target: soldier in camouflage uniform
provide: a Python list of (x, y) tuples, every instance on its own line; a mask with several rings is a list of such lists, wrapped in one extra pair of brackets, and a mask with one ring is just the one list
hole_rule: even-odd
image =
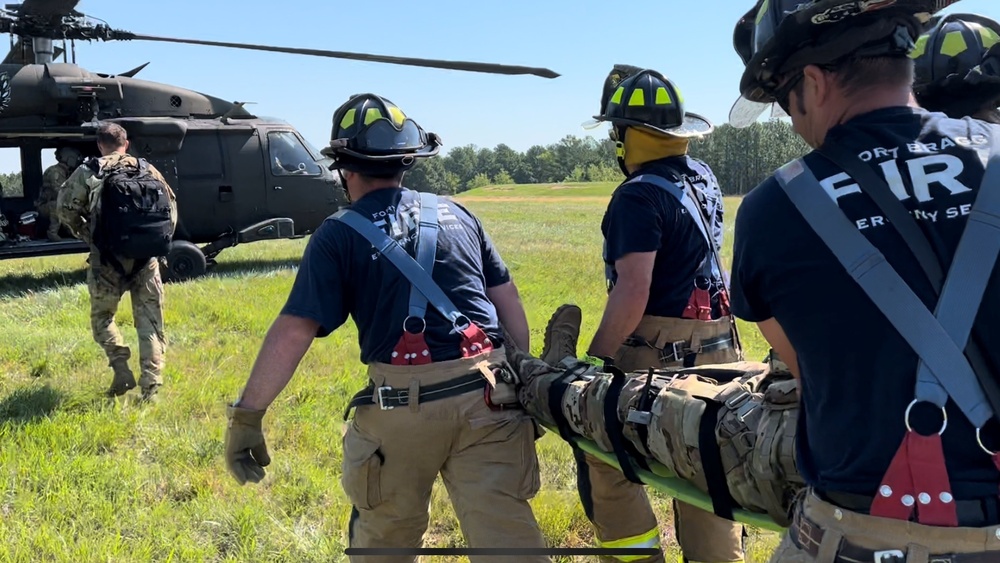
[[(118, 260), (126, 272), (136, 272), (131, 278), (123, 276), (109, 264), (103, 262), (94, 242), (94, 227), (97, 223), (102, 182), (87, 165), (77, 168), (65, 183), (58, 197), (58, 218), (74, 235), (91, 246), (87, 279), (91, 302), (91, 322), (94, 340), (104, 349), (114, 373), (108, 396), (121, 396), (137, 385), (128, 363), (131, 353), (113, 319), (124, 291), (130, 291), (135, 325), (138, 334), (141, 372), (139, 382), (143, 399), (151, 399), (161, 385), (166, 343), (162, 318), (163, 289), (157, 258), (150, 258), (145, 265), (139, 266), (124, 257)], [(101, 171), (121, 165), (137, 166), (137, 159), (126, 152), (129, 144), (125, 130), (117, 124), (105, 124), (97, 130), (97, 143), (102, 156), (99, 161)], [(177, 221), (176, 198), (163, 176), (150, 163), (148, 171), (166, 187), (171, 203), (171, 222), (175, 226)]]
[(36, 208), (41, 215), (49, 219), (49, 226), (47, 232), (48, 239), (52, 241), (62, 240), (59, 234), (61, 224), (55, 211), (57, 200), (58, 192), (69, 176), (79, 165), (83, 158), (79, 150), (72, 147), (60, 147), (55, 154), (57, 163), (44, 170), (42, 185), (39, 196), (35, 202)]

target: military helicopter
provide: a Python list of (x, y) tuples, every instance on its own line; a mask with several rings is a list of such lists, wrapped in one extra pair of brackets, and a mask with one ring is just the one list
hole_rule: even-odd
[[(0, 148), (18, 147), (22, 171), (22, 194), (0, 198), (0, 211), (7, 217), (14, 237), (0, 247), (0, 260), (88, 252), (87, 244), (75, 239), (51, 241), (46, 238), (42, 217), (37, 217), (34, 202), (42, 186), (42, 150), (75, 146), (85, 156), (96, 156), (95, 131), (99, 122), (117, 122), (128, 131), (131, 154), (145, 158), (162, 172), (178, 197), (179, 221), (169, 255), (164, 258), (164, 279), (178, 281), (203, 275), (223, 249), (249, 242), (307, 236), (346, 202), (336, 176), (328, 168), (330, 162), (291, 125), (283, 121), (254, 116), (240, 103), (170, 85), (133, 78), (146, 64), (117, 75), (90, 72), (76, 65), (75, 41), (141, 40), (205, 45), (498, 74), (529, 74), (547, 78), (560, 76), (549, 69), (474, 62), (450, 61), (149, 36), (113, 29), (76, 10), (79, 0), (28, 0), (0, 8), (0, 33), (10, 33), (13, 46), (0, 65)], [(66, 41), (71, 42), (72, 61), (67, 60)]]

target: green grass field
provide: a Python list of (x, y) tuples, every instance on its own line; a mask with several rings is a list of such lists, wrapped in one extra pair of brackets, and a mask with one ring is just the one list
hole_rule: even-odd
[[(0, 561), (343, 561), (349, 507), (339, 483), (343, 405), (365, 382), (352, 323), (314, 343), (289, 386), (271, 407), (263, 425), (273, 461), (262, 484), (239, 487), (227, 472), (222, 458), (226, 402), (235, 398), (247, 376), (267, 328), (283, 304), (306, 240), (250, 244), (223, 252), (216, 270), (198, 281), (166, 285), (165, 323), (169, 342), (164, 386), (158, 404), (141, 406), (131, 397), (113, 402), (99, 395), (111, 381), (106, 359), (90, 335), (88, 298), (84, 281), (84, 255), (0, 261), (0, 539)], [(505, 186), (477, 189), (457, 197), (479, 215), (512, 270), (528, 312), (534, 353), (540, 352), (545, 322), (558, 305), (574, 301), (585, 310), (580, 349), (589, 344), (605, 302), (599, 223), (613, 184), (571, 184), (551, 186)], [(564, 547), (593, 545), (590, 530), (575, 492), (575, 474), (568, 445), (550, 432), (537, 443), (542, 465), (542, 490), (532, 503), (550, 545)], [(443, 487), (435, 489), (427, 547), (456, 547), (465, 545)], [(777, 534), (751, 530), (749, 562), (764, 562), (777, 542)], [(668, 498), (652, 492), (666, 545), (676, 561)], [(119, 308), (118, 323), (133, 350), (133, 370), (138, 366), (130, 300), (126, 297)], [(748, 359), (762, 359), (768, 349), (754, 327), (740, 324)], [(726, 200), (728, 244), (739, 199)]]

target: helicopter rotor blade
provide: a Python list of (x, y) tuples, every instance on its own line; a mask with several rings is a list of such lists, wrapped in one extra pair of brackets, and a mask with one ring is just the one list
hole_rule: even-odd
[(474, 62), (388, 56), (325, 50), (279, 47), (249, 44), (160, 37), (128, 33), (125, 39), (179, 43), (224, 47), (317, 56), (404, 65), (498, 74), (515, 75), (528, 74), (546, 78), (555, 78), (561, 75), (549, 69), (544, 68)]

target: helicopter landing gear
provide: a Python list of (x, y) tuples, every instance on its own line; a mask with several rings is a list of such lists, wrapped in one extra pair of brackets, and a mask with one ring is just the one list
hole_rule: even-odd
[(161, 263), (163, 267), (162, 272), (164, 281), (170, 282), (183, 281), (201, 276), (206, 273), (208, 260), (203, 252), (195, 245), (190, 242), (182, 240), (176, 240), (171, 243), (169, 253)]

